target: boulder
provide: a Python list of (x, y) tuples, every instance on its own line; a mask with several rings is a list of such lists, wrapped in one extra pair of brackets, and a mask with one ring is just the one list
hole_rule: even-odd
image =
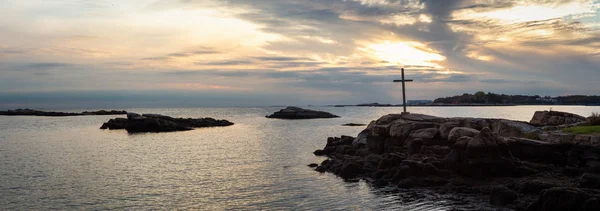
[(395, 121), (390, 127), (389, 132), (389, 136), (391, 137), (406, 138), (414, 131), (422, 129), (433, 128), (438, 128), (439, 124), (431, 122), (413, 122)]
[(459, 127), (459, 123), (457, 122), (446, 122), (441, 124), (439, 129), (440, 133), (440, 138), (444, 140), (448, 140), (449, 139), (449, 135), (452, 129), (456, 127)]
[(484, 157), (495, 157), (499, 155), (498, 150), (498, 144), (496, 143), (497, 137), (493, 134), (489, 128), (483, 128), (479, 134), (467, 143), (466, 149), (466, 153), (467, 157), (473, 158)]
[(565, 112), (553, 111), (536, 111), (529, 123), (533, 125), (540, 126), (555, 126), (567, 124), (572, 124), (576, 123), (585, 122), (586, 118), (582, 116), (575, 114)]
[(409, 136), (410, 139), (414, 139), (431, 140), (439, 136), (439, 130), (436, 128), (425, 128), (427, 129), (422, 129), (411, 132)]
[(542, 133), (542, 130), (536, 127), (531, 125), (524, 122), (515, 121), (509, 120), (498, 120), (491, 123), (492, 132), (499, 134), (502, 134), (502, 136), (511, 137), (523, 137), (529, 134), (537, 134)]
[(500, 206), (514, 203), (517, 199), (519, 195), (515, 192), (503, 186), (497, 186), (492, 189), (490, 197), (490, 203), (494, 205), (500, 205)]
[(475, 129), (464, 127), (454, 127), (449, 133), (448, 137), (449, 143), (455, 143), (459, 138), (464, 137), (476, 137), (481, 132)]
[(289, 107), (280, 110), (271, 115), (265, 117), (269, 118), (288, 119), (306, 119), (327, 118), (336, 118), (340, 117), (327, 112), (305, 109), (297, 107)]

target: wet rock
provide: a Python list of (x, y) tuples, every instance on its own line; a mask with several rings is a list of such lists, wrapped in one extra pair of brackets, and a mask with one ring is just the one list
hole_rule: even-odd
[(288, 107), (280, 110), (271, 115), (267, 116), (267, 118), (289, 119), (306, 119), (327, 118), (336, 118), (340, 117), (327, 112), (305, 109), (297, 107)]
[(514, 203), (517, 199), (519, 195), (515, 192), (503, 186), (497, 186), (492, 189), (490, 199), (490, 203), (494, 205), (505, 205)]

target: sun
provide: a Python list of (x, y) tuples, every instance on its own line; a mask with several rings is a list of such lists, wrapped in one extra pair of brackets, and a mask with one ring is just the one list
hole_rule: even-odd
[(431, 67), (442, 68), (439, 64), (433, 63), (437, 61), (442, 61), (446, 59), (446, 58), (435, 51), (426, 47), (425, 45), (417, 42), (393, 42), (388, 41), (378, 44), (370, 44), (367, 48), (363, 49), (368, 52), (377, 59), (393, 63), (404, 65), (431, 66)]

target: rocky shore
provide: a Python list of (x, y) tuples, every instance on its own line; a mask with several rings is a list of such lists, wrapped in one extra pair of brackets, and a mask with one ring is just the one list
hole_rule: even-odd
[[(597, 139), (592, 137), (580, 142), (573, 136), (557, 131), (548, 130), (549, 126), (556, 127), (555, 122), (568, 123), (572, 125), (583, 124), (585, 120), (562, 112), (554, 113), (537, 112), (532, 121), (536, 126), (531, 123), (501, 119), (465, 118), (443, 118), (419, 114), (390, 114), (373, 121), (356, 137), (345, 136), (328, 138), (325, 148), (314, 152), (318, 156), (329, 157), (314, 169), (317, 171), (333, 173), (347, 180), (363, 179), (377, 187), (394, 187), (401, 192), (410, 189), (424, 189), (439, 194), (447, 194), (461, 196), (458, 200), (471, 204), (484, 203), (500, 209), (526, 210), (530, 211), (545, 210), (600, 210), (600, 168), (600, 150)], [(474, 210), (485, 209), (476, 206)]]
[(124, 129), (131, 133), (156, 132), (169, 132), (193, 130), (195, 128), (229, 126), (235, 124), (226, 120), (218, 120), (211, 118), (201, 118), (197, 119), (189, 118), (177, 118), (156, 114), (145, 114), (141, 115), (134, 113), (128, 113), (126, 118), (119, 118), (111, 119), (102, 125), (100, 129), (104, 129), (117, 130)]
[(0, 111), (0, 115), (11, 116), (50, 116), (54, 117), (65, 116), (74, 116), (97, 115), (123, 115), (128, 113), (125, 111), (120, 111), (114, 110), (108, 111), (104, 110), (92, 111), (85, 111), (81, 113), (56, 112), (52, 112), (42, 111), (30, 109), (16, 109), (14, 110)]
[(331, 114), (331, 113), (300, 108), (298, 107), (289, 107), (280, 110), (271, 115), (265, 117), (268, 117), (266, 118), (288, 119), (307, 119), (328, 118), (338, 118), (339, 116)]

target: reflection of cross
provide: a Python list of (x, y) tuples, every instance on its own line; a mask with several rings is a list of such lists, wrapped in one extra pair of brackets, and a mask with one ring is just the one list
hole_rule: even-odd
[(411, 82), (414, 80), (410, 79), (405, 79), (404, 74), (404, 68), (401, 69), (402, 75), (402, 79), (400, 80), (395, 80), (392, 82), (402, 82), (402, 86), (403, 100), (403, 104), (404, 112), (402, 113), (409, 113), (406, 110), (406, 101), (405, 82)]

